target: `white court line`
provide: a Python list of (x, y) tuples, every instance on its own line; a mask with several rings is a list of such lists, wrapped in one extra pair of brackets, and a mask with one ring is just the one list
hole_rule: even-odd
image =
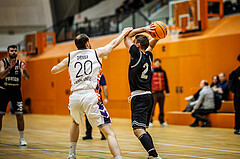
[[(236, 151), (228, 150), (220, 149), (206, 148), (202, 147), (190, 146), (179, 145), (171, 144), (162, 143), (154, 142), (154, 144), (161, 145), (170, 146), (177, 147), (181, 147), (195, 149), (200, 149), (212, 151), (228, 152), (231, 153), (240, 153), (240, 151)], [(69, 133), (60, 133), (49, 131), (43, 131), (39, 130), (39, 132), (38, 130), (26, 129), (26, 131), (38, 132), (46, 133), (64, 135), (69, 135)], [(140, 141), (133, 140), (121, 139), (117, 138), (117, 140), (121, 141), (125, 141), (138, 143)], [(95, 136), (92, 137), (96, 138), (100, 138), (101, 137)], [(12, 128), (6, 128), (9, 129), (14, 129)]]
[[(204, 157), (196, 156), (189, 155), (173, 154), (169, 154), (161, 153), (158, 155), (162, 155), (177, 156), (187, 157), (194, 158), (210, 159), (215, 159), (213, 158)], [(47, 151), (45, 150), (50, 151), (67, 151), (68, 153), (69, 149), (28, 149), (26, 150), (35, 151), (44, 151), (42, 150)], [(97, 150), (77, 150), (75, 151), (82, 152), (99, 152), (110, 153), (109, 151)], [(124, 151), (120, 151), (123, 153), (138, 154), (146, 154), (146, 152), (138, 152)], [(27, 149), (0, 149), (0, 151), (14, 151), (25, 150)]]
[[(162, 143), (154, 142), (154, 144), (163, 145), (168, 146), (181, 147), (188, 148), (197, 149), (201, 149), (215, 151), (229, 152), (234, 153), (240, 153), (240, 151), (236, 151), (226, 150), (219, 149), (207, 148), (202, 147), (188, 146), (180, 145), (170, 144)], [(137, 141), (123, 139), (116, 139), (119, 140), (133, 142), (139, 142)]]

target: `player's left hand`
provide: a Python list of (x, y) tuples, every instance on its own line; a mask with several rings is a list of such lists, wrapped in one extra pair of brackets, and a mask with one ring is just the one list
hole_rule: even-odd
[(154, 24), (151, 24), (145, 27), (146, 31), (146, 32), (151, 33), (151, 32), (155, 32), (156, 27), (155, 26)]
[(169, 97), (169, 93), (166, 93), (166, 96)]
[(21, 63), (21, 68), (22, 70), (26, 70), (26, 63), (27, 62), (23, 61)]
[(108, 99), (105, 98), (103, 102), (104, 106), (105, 105), (108, 103)]
[(130, 32), (134, 29), (131, 27), (126, 27), (128, 28), (124, 28), (122, 32), (124, 35), (125, 36), (129, 34), (129, 32)]

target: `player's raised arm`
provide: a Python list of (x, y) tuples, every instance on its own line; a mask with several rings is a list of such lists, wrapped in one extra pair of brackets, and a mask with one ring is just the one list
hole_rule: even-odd
[(26, 70), (26, 63), (27, 62), (23, 61), (21, 63), (21, 71), (22, 75), (25, 80), (29, 80), (30, 76)]
[(65, 70), (68, 66), (68, 58), (63, 59), (59, 64), (58, 64), (51, 69), (51, 73), (53, 74), (57, 74)]
[(111, 53), (113, 49), (119, 45), (123, 39), (132, 29), (132, 27), (127, 27), (129, 28), (124, 28), (124, 29), (120, 35), (116, 38), (110, 42), (110, 43), (103, 47), (97, 48), (96, 50), (98, 57), (101, 57), (106, 56)]
[(158, 39), (156, 39), (152, 38), (149, 42), (149, 45), (147, 49), (146, 50), (146, 51), (150, 51), (150, 53), (155, 46), (158, 41)]
[(126, 36), (125, 35), (124, 42), (124, 43), (127, 49), (129, 50), (132, 44), (133, 44), (132, 37), (133, 37), (137, 34), (145, 32), (150, 33), (150, 32), (154, 32), (155, 28), (155, 27), (154, 25), (150, 25), (145, 27), (134, 29)]
[(2, 60), (0, 62), (0, 78), (2, 79), (6, 77), (9, 73), (12, 68), (13, 66), (14, 68), (14, 65), (18, 62), (15, 60), (10, 60), (10, 67), (9, 67), (5, 70), (4, 64)]

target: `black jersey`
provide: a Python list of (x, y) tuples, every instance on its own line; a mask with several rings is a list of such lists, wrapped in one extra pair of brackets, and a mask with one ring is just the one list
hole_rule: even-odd
[[(9, 73), (5, 78), (1, 79), (0, 80), (0, 86), (4, 88), (9, 89), (20, 88), (21, 86), (21, 74), (20, 67), (21, 63), (18, 59), (17, 62), (13, 68), (11, 69)], [(10, 61), (6, 58), (2, 60), (4, 64), (5, 69), (7, 69), (10, 65)]]
[(153, 56), (151, 52), (149, 51), (147, 51), (144, 53), (137, 48), (136, 45), (133, 44), (130, 48), (129, 53), (131, 54), (131, 58), (129, 66), (129, 83), (131, 92), (137, 90), (141, 90), (150, 91), (151, 89), (151, 69)]

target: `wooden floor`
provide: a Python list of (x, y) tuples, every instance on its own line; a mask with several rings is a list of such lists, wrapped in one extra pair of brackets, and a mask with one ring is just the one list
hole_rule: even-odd
[[(71, 120), (70, 116), (38, 115), (25, 115), (25, 138), (28, 143), (28, 147), (19, 147), (18, 144), (19, 135), (16, 126), (16, 120), (14, 115), (5, 115), (3, 121), (3, 128), (0, 137), (0, 159), (62, 159), (67, 158), (69, 150), (69, 131)], [(187, 159), (191, 158), (210, 159), (240, 159), (240, 135), (233, 135), (233, 129), (223, 128), (192, 128), (188, 126), (176, 126), (172, 125), (163, 128), (159, 126), (158, 122), (154, 120), (154, 127), (149, 129), (150, 134), (152, 134), (158, 153), (165, 159)], [(147, 154), (133, 134), (131, 128), (129, 119), (112, 119), (114, 129), (118, 139), (124, 158), (129, 159), (145, 159)], [(85, 129), (84, 125), (81, 125), (81, 134), (77, 147), (77, 158), (96, 158), (103, 159), (112, 157), (107, 146), (107, 141), (100, 141), (100, 134), (97, 128), (93, 128), (93, 140), (82, 141), (81, 137), (84, 135)]]

